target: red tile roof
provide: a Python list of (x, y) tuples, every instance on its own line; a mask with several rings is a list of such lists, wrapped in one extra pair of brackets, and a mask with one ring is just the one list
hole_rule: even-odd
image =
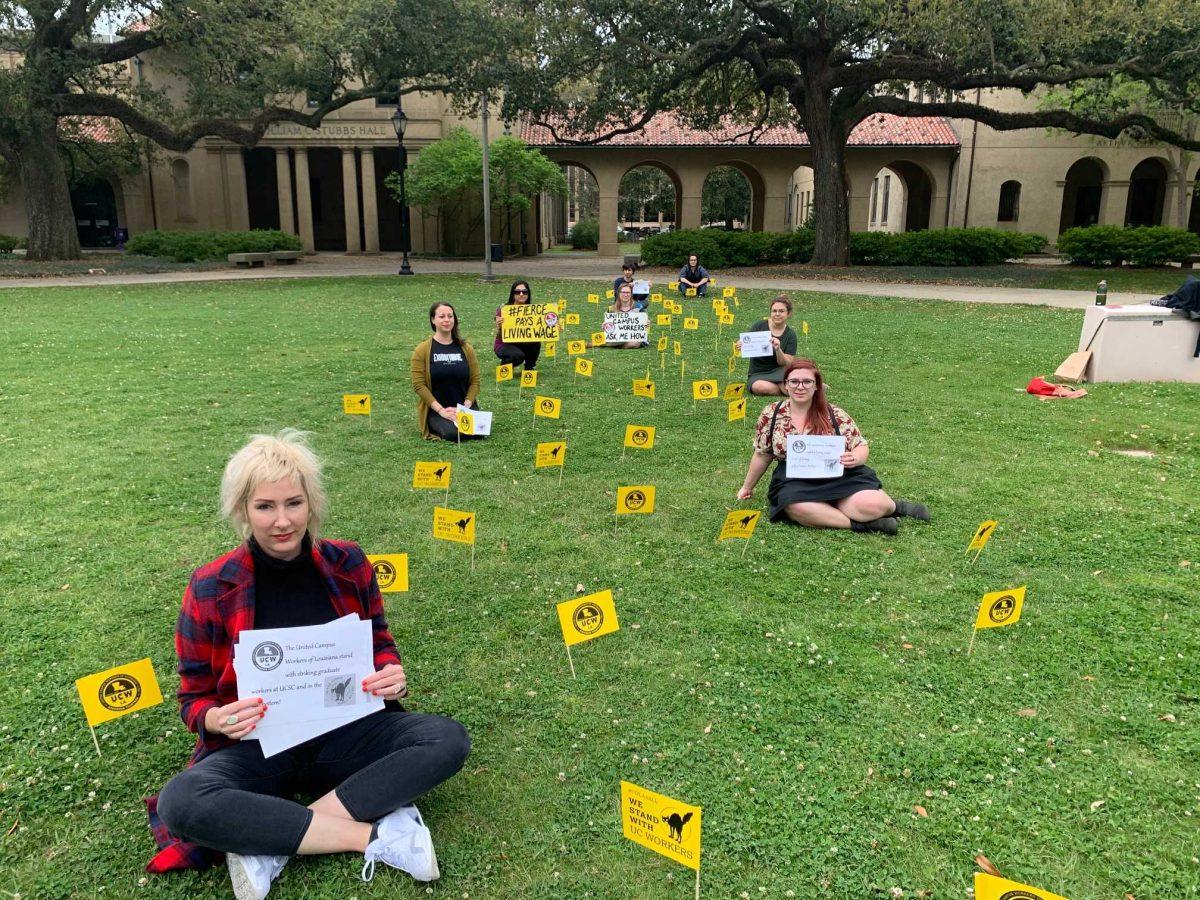
[[(801, 130), (790, 126), (774, 126), (760, 133), (753, 142), (744, 134), (746, 127), (727, 124), (710, 131), (694, 129), (684, 124), (673, 113), (660, 113), (639, 131), (618, 135), (596, 146), (659, 146), (668, 147), (739, 146), (782, 147), (809, 146), (808, 136)], [(852, 132), (848, 142), (850, 146), (959, 146), (960, 142), (948, 119), (941, 117), (902, 117), (889, 114), (874, 114), (857, 125)], [(570, 146), (555, 139), (550, 130), (544, 126), (526, 122), (522, 128), (522, 139), (531, 146)], [(558, 127), (561, 136), (565, 129)]]

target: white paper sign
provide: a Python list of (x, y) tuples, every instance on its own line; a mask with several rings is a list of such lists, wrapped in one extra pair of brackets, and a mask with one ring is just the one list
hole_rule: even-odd
[(383, 700), (361, 691), (361, 680), (375, 671), (372, 624), (352, 613), (326, 625), (241, 631), (234, 647), (234, 667), (237, 678), (239, 699), (262, 696), (270, 712), (256, 727), (254, 735), (260, 742), (264, 756), (270, 756), (383, 708)]
[(841, 454), (845, 452), (845, 437), (841, 435), (788, 435), (786, 446), (786, 477), (808, 479), (840, 477), (845, 469), (840, 461)]
[(641, 279), (633, 281), (632, 292), (634, 296), (644, 295), (650, 293), (651, 285), (648, 280), (639, 280)]
[(740, 354), (742, 358), (752, 358), (774, 356), (775, 351), (770, 342), (772, 336), (769, 331), (742, 332), (739, 338), (741, 347)]
[(644, 312), (606, 312), (603, 328), (606, 338), (606, 343), (647, 342), (648, 324), (648, 315)]
[(456, 409), (458, 413), (467, 412), (472, 416), (474, 421), (474, 435), (490, 435), (492, 424), (493, 413), (467, 407), (462, 404), (457, 404)]

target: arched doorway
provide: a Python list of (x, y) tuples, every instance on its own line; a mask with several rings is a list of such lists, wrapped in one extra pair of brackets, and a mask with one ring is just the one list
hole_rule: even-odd
[[(933, 191), (932, 178), (922, 166), (909, 161), (897, 160), (884, 167), (898, 176), (901, 193), (897, 200), (898, 208), (903, 211), (903, 219), (896, 231), (917, 231), (930, 229)], [(881, 195), (880, 200), (882, 209), (884, 199)]]
[[(621, 179), (618, 191), (618, 226), (624, 230), (628, 240), (639, 240), (648, 234), (672, 229), (679, 218), (679, 200), (682, 195), (682, 187), (676, 174), (660, 163), (646, 162), (630, 168)], [(606, 239), (602, 233), (601, 244)]]
[(95, 178), (75, 185), (70, 191), (71, 203), (81, 247), (89, 248), (112, 247), (116, 245), (115, 230), (120, 224), (118, 217), (118, 205), (113, 186), (107, 179)]
[(1125, 219), (1125, 226), (1153, 226), (1161, 224), (1168, 176), (1167, 170), (1161, 161), (1155, 158), (1149, 158), (1138, 164), (1131, 173)]
[(1092, 225), (1099, 223), (1103, 186), (1106, 176), (1106, 171), (1100, 161), (1093, 158), (1085, 158), (1075, 162), (1068, 170), (1065, 177), (1059, 229), (1059, 233), (1073, 227)]
[(789, 200), (786, 220), (788, 225), (793, 229), (798, 229), (810, 224), (813, 218), (815, 181), (813, 168), (807, 166), (802, 166), (793, 171), (789, 184)]
[(558, 198), (558, 215), (552, 224), (554, 240), (558, 243), (568, 243), (572, 229), (580, 222), (599, 222), (599, 193), (598, 180), (588, 167), (572, 162), (563, 162), (562, 166), (568, 189), (565, 197)]
[(1191, 202), (1187, 229), (1195, 233), (1200, 233), (1200, 187), (1193, 186), (1193, 192), (1191, 198)]

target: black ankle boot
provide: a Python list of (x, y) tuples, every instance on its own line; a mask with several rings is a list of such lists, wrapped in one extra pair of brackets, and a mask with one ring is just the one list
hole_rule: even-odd
[(898, 534), (898, 520), (892, 516), (887, 516), (864, 522), (851, 521), (851, 527), (852, 531), (859, 532), (874, 532), (892, 535)]
[(922, 521), (929, 522), (931, 518), (928, 507), (924, 504), (916, 503), (901, 499), (896, 499), (895, 502), (896, 509), (892, 515), (896, 517), (908, 517), (917, 519)]

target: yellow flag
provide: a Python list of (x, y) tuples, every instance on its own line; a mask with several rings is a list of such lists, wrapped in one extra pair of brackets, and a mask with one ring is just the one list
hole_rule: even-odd
[(682, 346), (680, 341), (673, 341), (673, 352), (676, 357), (682, 356)]
[(985, 873), (977, 872), (974, 877), (974, 900), (1067, 900), (1063, 896), (1037, 888)]
[(557, 303), (558, 309), (560, 313), (565, 312), (567, 304), (567, 301), (565, 297), (560, 296)]
[(548, 342), (543, 345), (543, 355), (548, 358), (555, 358), (556, 354), (557, 342)]
[(727, 515), (722, 526), (717, 541), (724, 541), (737, 538), (748, 539), (752, 536), (761, 514), (759, 510), (731, 510)]
[(719, 318), (720, 324), (723, 326), (733, 325), (736, 320), (732, 312), (722, 312)]
[(975, 624), (975, 629), (1001, 627), (1016, 623), (1020, 618), (1026, 591), (1026, 585), (1013, 589), (987, 593), (982, 597)]
[(651, 399), (655, 399), (655, 385), (653, 381), (649, 379), (633, 379), (633, 392), (634, 396), (639, 396)]
[(715, 297), (711, 299), (711, 304), (713, 312), (718, 314), (725, 310), (726, 308), (724, 299), (720, 297)]
[(495, 373), (496, 383), (512, 380), (514, 373), (513, 366), (510, 362), (505, 364), (497, 365)]
[(663, 303), (664, 298), (662, 294), (657, 292), (650, 295), (650, 299), (651, 303), (659, 304)]
[(622, 780), (621, 785), (621, 814), (623, 833), (626, 838), (697, 871), (701, 861), (701, 807), (686, 804)]
[(679, 287), (679, 281), (668, 281), (668, 289), (671, 291), (677, 291)]
[(564, 641), (568, 647), (620, 630), (613, 597), (611, 590), (605, 590), (582, 597), (558, 603), (556, 607)]
[(452, 466), (450, 462), (432, 461), (427, 462), (417, 461), (414, 465), (412, 485), (415, 488), (446, 489), (450, 487)]
[(408, 553), (397, 553), (395, 554), (368, 554), (367, 558), (374, 570), (377, 582), (381, 593), (404, 592), (409, 591), (408, 566)]
[(576, 325), (580, 324), (580, 315), (577, 313), (568, 313), (565, 317), (565, 321), (567, 325)]
[(566, 443), (562, 441), (542, 442), (536, 445), (535, 456), (535, 468), (563, 466), (566, 452)]
[(618, 515), (623, 514), (648, 514), (654, 512), (655, 500), (655, 487), (651, 485), (632, 486), (618, 487), (616, 511)]
[(692, 383), (692, 392), (694, 400), (710, 400), (718, 397), (718, 382), (714, 379), (708, 380), (697, 380)]
[(640, 426), (631, 424), (626, 427), (624, 442), (625, 447), (637, 449), (652, 449), (654, 445), (656, 429), (652, 426)]
[(573, 356), (586, 353), (587, 348), (587, 342), (583, 340), (572, 340), (567, 342), (568, 355)]
[(717, 286), (717, 278), (714, 276), (709, 276), (709, 285), (714, 287)]
[(591, 333), (590, 340), (591, 346), (598, 347), (606, 345), (607, 341), (607, 337), (605, 332), (602, 331), (598, 332)]
[(371, 396), (368, 394), (343, 394), (343, 410), (346, 415), (371, 415)]
[(432, 532), (434, 537), (438, 539), (460, 543), (474, 544), (476, 533), (476, 517), (473, 512), (461, 511), (435, 506), (434, 511)]
[(585, 357), (577, 357), (575, 361), (575, 372), (586, 377), (593, 377), (593, 361)]
[(802, 321), (802, 332), (806, 337), (810, 331), (809, 323), (806, 321)]
[(699, 326), (699, 319), (692, 317), (684, 318), (683, 326), (685, 330), (697, 330)]
[(605, 291), (605, 299), (614, 299), (615, 294), (613, 289), (609, 289)]
[(599, 295), (594, 293), (589, 293), (587, 296), (587, 302), (594, 304), (598, 304), (600, 300)]
[(523, 370), (521, 377), (520, 384), (522, 388), (533, 388), (537, 386), (538, 380), (538, 370)]
[(726, 298), (730, 298), (735, 296), (736, 292), (735, 288), (731, 286), (727, 287), (724, 287), (722, 291), (722, 296)]
[(656, 314), (656, 325), (663, 327), (670, 327), (672, 324), (672, 316), (669, 314)]
[(663, 335), (658, 338), (657, 343), (657, 350), (660, 352), (665, 352), (668, 346), (668, 340), (667, 336)]
[(980, 524), (971, 540), (965, 553), (969, 553), (973, 550), (981, 551), (986, 545), (998, 522), (994, 520), (986, 520)]
[(745, 382), (732, 382), (726, 385), (723, 394), (723, 399), (728, 400), (736, 399), (744, 396), (745, 386)]
[(456, 417), (457, 430), (460, 434), (469, 435), (473, 435), (475, 430), (475, 421), (473, 413), (463, 410), (458, 410)]
[(727, 421), (734, 421), (746, 419), (746, 401), (743, 397), (729, 401), (727, 411)]
[(535, 416), (556, 419), (560, 418), (561, 406), (561, 400), (557, 398), (553, 398), (539, 395), (535, 396), (534, 409)]
[(697, 289), (694, 287), (688, 287), (685, 291), (685, 297), (693, 297), (697, 296)]
[(727, 374), (731, 374), (734, 372), (736, 365), (736, 357), (731, 355), (727, 361)]
[(682, 303), (677, 301), (672, 301), (672, 305), (671, 310), (673, 314), (678, 315), (682, 315), (683, 310)]
[(75, 682), (88, 723), (92, 727), (127, 714), (156, 705), (164, 701), (149, 657), (80, 678)]

